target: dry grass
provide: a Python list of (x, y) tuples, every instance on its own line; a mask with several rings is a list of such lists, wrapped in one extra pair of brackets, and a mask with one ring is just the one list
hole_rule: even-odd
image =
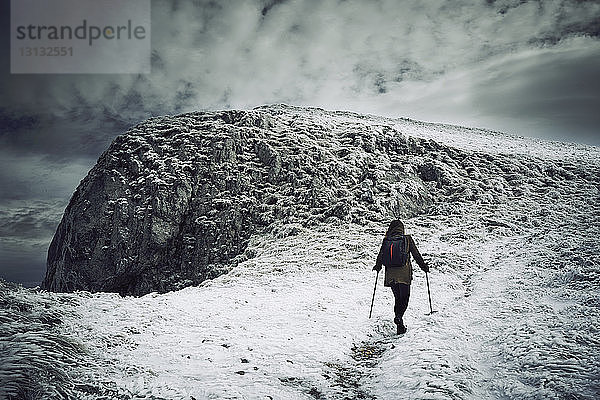
[(73, 301), (73, 297), (39, 292), (12, 284), (0, 280), (0, 399), (31, 399), (74, 398), (74, 384), (69, 371), (76, 366), (85, 364), (85, 351), (80, 343), (60, 331), (60, 326)]

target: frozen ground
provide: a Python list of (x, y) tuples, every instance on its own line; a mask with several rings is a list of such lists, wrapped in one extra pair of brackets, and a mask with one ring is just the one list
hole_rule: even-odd
[[(406, 318), (408, 332), (400, 337), (394, 334), (391, 291), (379, 281), (372, 320), (368, 316), (375, 275), (371, 268), (385, 226), (332, 224), (313, 230), (294, 225), (254, 239), (250, 246), (256, 255), (225, 276), (176, 292), (124, 298), (114, 294), (55, 294), (3, 287), (3, 309), (0, 322), (15, 332), (0, 339), (0, 356), (14, 363), (0, 365), (0, 383), (19, 381), (14, 368), (24, 356), (44, 358), (39, 337), (46, 335), (62, 349), (67, 343), (82, 343), (87, 352), (83, 357), (57, 355), (74, 381), (68, 389), (80, 398), (249, 399), (595, 399), (600, 397), (600, 239), (600, 151), (590, 147), (569, 146), (446, 129), (438, 140), (465, 149), (509, 154), (517, 148), (515, 162), (534, 154), (546, 170), (557, 170), (543, 181), (521, 177), (520, 195), (505, 190), (511, 182), (495, 182), (501, 194), (492, 201), (457, 201), (441, 205), (434, 212), (405, 221), (431, 266), (430, 281), (435, 314), (430, 316), (424, 274), (417, 268)], [(431, 128), (411, 131), (416, 136), (433, 135)], [(62, 324), (47, 321), (53, 314)], [(0, 394), (11, 394), (9, 385)]]

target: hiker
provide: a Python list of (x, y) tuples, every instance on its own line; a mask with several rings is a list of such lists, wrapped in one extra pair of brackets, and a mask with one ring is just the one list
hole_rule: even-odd
[(404, 334), (406, 331), (403, 321), (403, 317), (408, 305), (410, 293), (410, 286), (412, 278), (412, 270), (410, 257), (410, 253), (423, 271), (429, 272), (429, 268), (423, 259), (410, 235), (405, 235), (404, 226), (400, 220), (394, 220), (390, 222), (381, 247), (373, 270), (378, 272), (382, 269), (382, 264), (386, 266), (384, 285), (391, 288), (395, 298), (394, 312), (395, 314), (394, 322), (397, 326), (397, 334)]

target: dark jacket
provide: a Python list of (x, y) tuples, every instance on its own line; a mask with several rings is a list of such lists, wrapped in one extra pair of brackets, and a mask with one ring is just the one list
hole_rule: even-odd
[[(422, 270), (428, 272), (429, 270), (416, 246), (414, 241), (410, 235), (403, 235), (407, 238), (409, 253), (406, 264), (401, 267), (386, 267), (384, 285), (386, 286), (390, 286), (394, 283), (402, 283), (410, 285), (412, 280), (412, 276), (411, 255)], [(383, 253), (385, 249), (384, 243), (386, 238), (384, 238), (384, 241), (381, 246), (377, 259), (375, 269), (380, 270), (382, 266)]]

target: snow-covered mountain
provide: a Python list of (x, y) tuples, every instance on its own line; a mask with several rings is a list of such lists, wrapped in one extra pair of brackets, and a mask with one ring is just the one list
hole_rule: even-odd
[[(186, 114), (149, 120), (116, 139), (75, 193), (49, 252), (49, 271), (44, 286), (54, 290), (109, 290), (148, 295), (127, 298), (115, 293), (54, 293), (1, 285), (0, 344), (0, 398), (123, 398), (206, 399), (217, 398), (282, 399), (409, 398), (438, 399), (593, 399), (600, 396), (599, 286), (600, 282), (600, 150), (593, 147), (526, 139), (489, 131), (277, 104), (252, 110)], [(406, 322), (409, 332), (399, 338), (394, 332), (391, 292), (379, 282), (372, 319), (367, 319), (375, 276), (371, 269), (387, 223), (391, 217), (401, 217), (429, 263), (433, 307), (440, 312), (425, 317), (429, 307), (423, 274), (416, 270)]]

